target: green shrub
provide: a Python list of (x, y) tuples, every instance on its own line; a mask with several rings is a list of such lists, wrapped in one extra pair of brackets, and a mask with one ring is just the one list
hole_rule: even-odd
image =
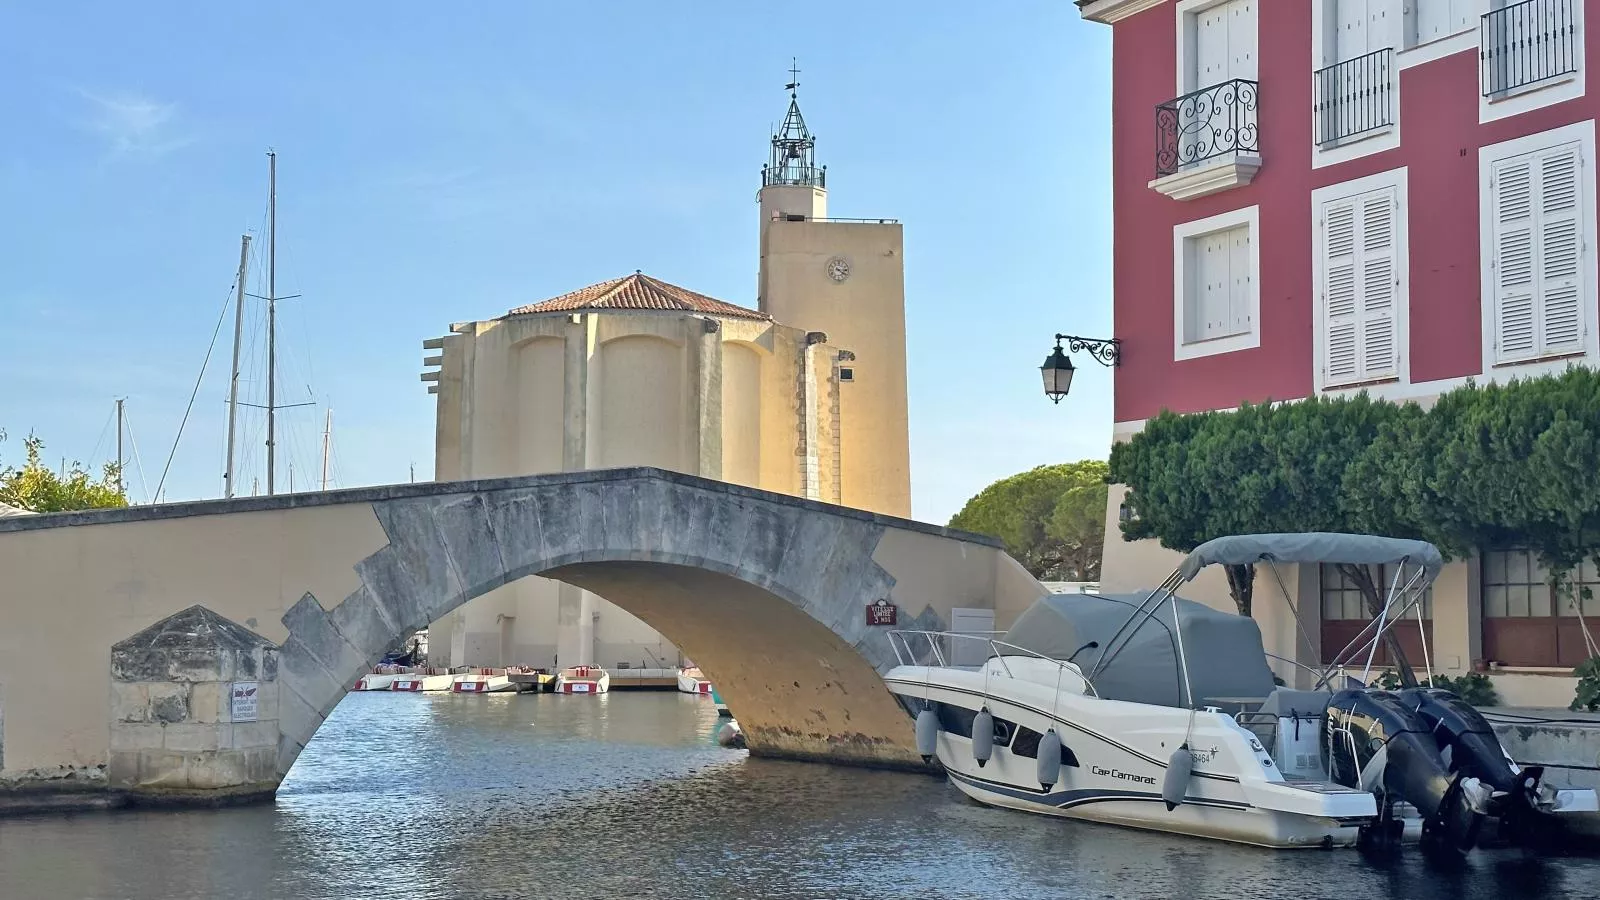
[[(1471, 672), (1457, 678), (1442, 674), (1435, 675), (1427, 686), (1450, 691), (1472, 706), (1476, 707), (1499, 706), (1499, 699), (1492, 682), (1489, 677), (1481, 673)], [(1390, 671), (1386, 671), (1374, 682), (1374, 686), (1387, 690), (1398, 690), (1401, 686), (1398, 675)], [(1599, 680), (1596, 688), (1600, 688)]]
[(1579, 679), (1575, 697), (1569, 707), (1570, 710), (1595, 712), (1600, 710), (1600, 655), (1589, 659), (1575, 669), (1573, 674)]

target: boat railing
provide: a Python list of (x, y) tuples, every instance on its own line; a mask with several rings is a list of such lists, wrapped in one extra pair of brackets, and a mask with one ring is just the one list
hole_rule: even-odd
[[(953, 632), (914, 630), (894, 630), (886, 633), (899, 665), (911, 665), (928, 666), (930, 657), (935, 668), (964, 668), (947, 658), (940, 641), (960, 641), (979, 642), (987, 648), (988, 654), (980, 665), (986, 665), (990, 659), (997, 659), (1008, 677), (1016, 677), (1007, 661), (1007, 657), (1028, 657), (1046, 662), (1082, 680), (1091, 696), (1099, 697), (1091, 680), (1075, 663), (1057, 659), (1041, 653), (995, 639), (1001, 632)], [(927, 655), (918, 654), (913, 647), (913, 640), (918, 639), (927, 646)]]

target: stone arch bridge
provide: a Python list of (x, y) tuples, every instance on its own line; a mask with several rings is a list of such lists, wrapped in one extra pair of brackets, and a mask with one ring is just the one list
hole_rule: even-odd
[[(493, 588), (536, 573), (591, 590), (646, 621), (699, 663), (737, 714), (753, 753), (863, 765), (918, 766), (911, 726), (879, 677), (894, 661), (883, 628), (867, 626), (865, 606), (884, 598), (899, 606), (901, 628), (943, 628), (953, 608), (993, 608), (1003, 624), (1045, 590), (988, 538), (655, 469), (623, 469), (494, 480), (423, 484), (0, 519), (0, 809), (116, 804), (129, 801), (208, 802), (268, 797), (348, 687), (399, 638)], [(235, 716), (233, 685), (254, 686)]]

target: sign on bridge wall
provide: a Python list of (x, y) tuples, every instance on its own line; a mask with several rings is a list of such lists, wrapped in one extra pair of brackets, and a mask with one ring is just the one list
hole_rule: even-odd
[(866, 605), (866, 625), (871, 626), (893, 626), (897, 624), (897, 615), (898, 609), (896, 605), (890, 603), (885, 599), (880, 599), (874, 603)]

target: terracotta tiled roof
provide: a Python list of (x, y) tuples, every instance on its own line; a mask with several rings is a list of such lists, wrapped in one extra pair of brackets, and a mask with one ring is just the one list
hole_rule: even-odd
[(603, 282), (544, 301), (515, 308), (508, 312), (507, 316), (581, 310), (651, 310), (695, 312), (723, 317), (766, 320), (771, 317), (756, 310), (724, 302), (636, 272), (631, 275)]

